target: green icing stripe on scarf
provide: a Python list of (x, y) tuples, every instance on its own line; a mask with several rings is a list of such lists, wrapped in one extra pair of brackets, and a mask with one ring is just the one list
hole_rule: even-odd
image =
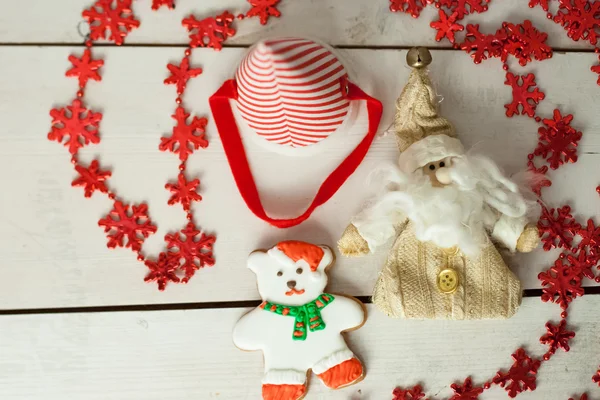
[(293, 335), (293, 340), (305, 341), (309, 329), (312, 332), (325, 329), (326, 325), (321, 316), (320, 311), (334, 300), (334, 295), (323, 293), (316, 299), (301, 306), (290, 306), (273, 303), (266, 301), (259, 306), (267, 311), (282, 315), (295, 317)]

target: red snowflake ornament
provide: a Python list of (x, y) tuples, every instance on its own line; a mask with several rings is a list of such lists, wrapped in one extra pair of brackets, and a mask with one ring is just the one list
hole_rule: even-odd
[(548, 1), (550, 0), (530, 0), (529, 3), (529, 7), (532, 8), (537, 7), (535, 6), (540, 5), (544, 11), (548, 11), (549, 10), (549, 6)]
[[(591, 255), (592, 255), (596, 258), (600, 256), (600, 250), (599, 252), (600, 242), (600, 227), (596, 227), (592, 219), (588, 219), (587, 223), (585, 227), (580, 227), (577, 233), (581, 238), (579, 245), (580, 251), (586, 254), (585, 250), (587, 249)], [(589, 261), (594, 263), (598, 260), (594, 259)], [(589, 276), (586, 277), (590, 278)]]
[(71, 182), (73, 187), (79, 186), (84, 188), (84, 195), (87, 199), (92, 196), (93, 192), (97, 190), (103, 193), (107, 193), (108, 191), (105, 182), (111, 175), (111, 171), (104, 171), (100, 170), (99, 162), (97, 160), (93, 160), (90, 165), (86, 168), (79, 164), (75, 164), (75, 168), (79, 175), (76, 179)]
[(197, 270), (206, 266), (213, 266), (215, 262), (213, 255), (213, 246), (215, 242), (215, 237), (206, 235), (200, 232), (192, 222), (189, 222), (185, 228), (179, 232), (174, 234), (167, 234), (165, 237), (169, 251), (168, 256), (175, 261), (176, 266), (185, 272), (185, 276), (182, 280), (182, 283), (187, 283), (193, 276)]
[(145, 264), (150, 271), (149, 272), (144, 279), (145, 282), (157, 282), (159, 291), (164, 291), (168, 282), (180, 283), (180, 280), (176, 273), (177, 265), (174, 260), (169, 257), (162, 251), (156, 261), (146, 260)]
[(546, 159), (551, 169), (557, 169), (559, 166), (569, 162), (573, 163), (578, 160), (577, 149), (578, 143), (582, 136), (581, 132), (576, 130), (570, 126), (573, 116), (567, 115), (563, 117), (558, 109), (554, 109), (553, 119), (542, 119), (545, 126), (538, 128), (539, 142), (533, 153)]
[(418, 18), (420, 15), (420, 13), (427, 4), (427, 0), (390, 0), (390, 11), (395, 12), (401, 12), (409, 14), (414, 18)]
[(522, 24), (516, 24), (504, 23), (503, 25), (508, 35), (509, 39), (504, 48), (503, 61), (506, 61), (506, 54), (511, 54), (518, 58), (520, 65), (524, 66), (534, 58), (540, 62), (553, 56), (553, 49), (545, 43), (548, 37), (546, 33), (538, 31), (529, 20), (525, 20)]
[(194, 116), (191, 123), (187, 123), (190, 114), (186, 112), (184, 108), (179, 106), (172, 117), (178, 122), (173, 128), (171, 137), (162, 137), (159, 146), (159, 150), (164, 151), (169, 151), (173, 153), (178, 154), (181, 161), (186, 161), (189, 155), (199, 148), (207, 148), (208, 142), (205, 138), (205, 129), (208, 122), (206, 118), (199, 118)]
[(177, 88), (177, 92), (180, 96), (185, 90), (186, 86), (189, 79), (199, 76), (203, 72), (202, 68), (190, 68), (189, 61), (189, 57), (184, 57), (181, 62), (179, 66), (172, 64), (168, 64), (167, 67), (171, 74), (172, 75), (164, 80), (164, 84), (175, 84)]
[(567, 309), (569, 304), (575, 298), (584, 294), (584, 290), (581, 286), (581, 279), (576, 272), (571, 266), (563, 264), (562, 260), (559, 258), (549, 270), (540, 273), (537, 278), (541, 280), (543, 294), (541, 297), (542, 301), (546, 302), (550, 301), (559, 305), (563, 310)]
[(90, 37), (92, 40), (107, 39), (113, 41), (116, 45), (120, 45), (124, 42), (124, 38), (135, 28), (139, 27), (140, 23), (134, 16), (131, 8), (132, 0), (97, 0), (92, 7), (83, 11), (81, 16), (89, 23), (90, 29)]
[(512, 398), (516, 397), (521, 392), (528, 390), (532, 391), (536, 389), (536, 375), (541, 362), (538, 360), (531, 359), (521, 347), (512, 356), (514, 362), (513, 364), (507, 373), (499, 371), (493, 379), (493, 383), (498, 384), (508, 392), (508, 396)]
[(457, 13), (457, 20), (463, 19), (466, 15), (476, 13), (482, 13), (488, 10), (487, 3), (491, 0), (448, 0), (442, 3), (450, 4), (447, 7), (449, 8), (451, 13)]
[(265, 25), (270, 17), (274, 17), (279, 18), (281, 15), (280, 11), (277, 9), (277, 5), (281, 0), (248, 0), (248, 1), (252, 7), (246, 14), (246, 17), (260, 17), (260, 25)]
[[(581, 395), (579, 399), (580, 400), (588, 400), (588, 397), (586, 393), (585, 393)], [(573, 398), (569, 398), (569, 400), (576, 400)]]
[(439, 12), (439, 20), (430, 23), (430, 26), (438, 31), (436, 35), (436, 41), (440, 42), (443, 38), (447, 38), (451, 43), (455, 44), (455, 33), (463, 30), (464, 29), (463, 25), (456, 23), (457, 18), (457, 14), (455, 13), (448, 17), (444, 11), (440, 9)]
[(178, 175), (178, 179), (177, 183), (166, 183), (165, 188), (171, 191), (172, 195), (168, 201), (169, 206), (177, 203), (181, 203), (185, 212), (189, 211), (190, 207), (192, 201), (201, 201), (202, 197), (196, 192), (200, 183), (199, 179), (195, 179), (191, 181), (187, 181), (183, 172)]
[(541, 215), (538, 222), (538, 228), (541, 240), (544, 244), (543, 247), (546, 252), (556, 247), (561, 248), (570, 249), (574, 234), (582, 227), (572, 218), (570, 206), (567, 205), (560, 208), (548, 210), (545, 206), (542, 206)]
[(52, 119), (52, 127), (50, 132), (47, 136), (49, 140), (55, 141), (62, 143), (64, 138), (69, 137), (63, 144), (68, 147), (71, 154), (76, 154), (79, 148), (90, 143), (96, 144), (100, 142), (98, 131), (99, 124), (102, 118), (102, 114), (94, 112), (84, 107), (80, 99), (75, 99), (70, 106), (58, 109), (53, 109), (49, 112)]
[(545, 187), (550, 187), (553, 183), (548, 179), (547, 179), (545, 175), (548, 170), (548, 166), (545, 165), (539, 168), (536, 167), (533, 161), (533, 154), (530, 154), (531, 159), (528, 162), (528, 170), (536, 175), (535, 176), (531, 184), (531, 188), (534, 193), (539, 197), (541, 197), (541, 190)]
[(175, 7), (175, 0), (153, 0), (152, 5), (152, 9), (157, 11), (160, 7), (165, 6), (169, 8), (170, 9), (174, 9)]
[(552, 325), (549, 321), (546, 324), (547, 333), (540, 338), (540, 343), (549, 345), (549, 353), (554, 354), (558, 348), (562, 349), (566, 352), (570, 351), (569, 342), (575, 335), (575, 333), (566, 329), (566, 320), (563, 319), (558, 325)]
[(236, 31), (230, 27), (235, 17), (227, 11), (216, 17), (209, 17), (202, 20), (198, 20), (192, 15), (182, 20), (182, 24), (190, 33), (190, 46), (194, 48), (197, 47), (210, 47), (218, 51), (222, 50), (222, 44), (227, 38), (235, 35)]
[[(530, 74), (523, 76), (515, 75), (509, 72), (507, 72), (505, 84), (512, 87), (512, 93), (513, 101), (510, 103), (505, 105), (506, 111), (506, 115), (509, 117), (519, 114), (519, 106), (521, 106), (521, 110), (520, 114), (533, 117), (535, 113), (536, 105), (545, 98), (545, 94), (536, 87), (535, 78), (534, 74)], [(520, 79), (522, 83), (519, 84)], [(535, 88), (534, 89), (530, 91), (531, 88)]]
[(598, 81), (597, 79), (597, 84), (600, 85), (600, 57), (599, 60), (599, 64), (591, 67), (591, 71), (595, 73), (599, 74)]
[(454, 395), (448, 400), (477, 400), (479, 394), (483, 393), (483, 387), (473, 387), (472, 381), (470, 377), (467, 377), (464, 382), (462, 386), (455, 383), (450, 386), (454, 390)]
[(466, 32), (465, 41), (460, 46), (461, 49), (471, 54), (475, 64), (478, 64), (485, 59), (495, 57), (500, 57), (503, 51), (504, 44), (507, 39), (506, 31), (503, 29), (499, 30), (495, 35), (488, 34), (484, 34), (479, 31), (479, 25), (468, 24), (466, 27)]
[(400, 388), (398, 387), (393, 390), (393, 400), (426, 400), (425, 395), (422, 391), (422, 387), (419, 385), (414, 386), (414, 387), (407, 389)]
[[(573, 270), (580, 278), (585, 277), (589, 279), (594, 279), (595, 275), (593, 271), (593, 267), (595, 266), (598, 261), (598, 255), (588, 254), (584, 248), (580, 247), (578, 250), (578, 256), (576, 257), (572, 254), (565, 254), (563, 253), (559, 256), (563, 259), (566, 259), (570, 266)], [(593, 253), (597, 253), (596, 252), (594, 247)]]
[(599, 387), (600, 385), (600, 366), (594, 376), (593, 374), (592, 380), (593, 382), (598, 384)]
[(589, 41), (592, 45), (596, 45), (598, 40), (598, 32), (600, 32), (600, 2), (596, 1), (591, 2), (587, 0), (559, 0), (560, 5), (558, 12), (554, 18), (554, 21), (562, 26), (567, 30), (567, 34), (572, 40), (577, 41), (581, 39)]
[(100, 81), (101, 77), (98, 72), (99, 68), (103, 66), (104, 62), (103, 60), (96, 60), (91, 58), (91, 52), (89, 48), (86, 48), (81, 58), (78, 58), (71, 54), (68, 59), (72, 63), (73, 67), (64, 74), (68, 77), (78, 77), (80, 87), (82, 88), (86, 86), (88, 80)]
[[(105, 218), (99, 220), (98, 225), (103, 226), (108, 238), (107, 247), (111, 248), (122, 247), (126, 247), (130, 248), (134, 251), (139, 252), (145, 239), (156, 232), (157, 228), (152, 224), (148, 214), (147, 204), (133, 205), (129, 211), (129, 205), (125, 205), (120, 201), (116, 200), (114, 204), (113, 208)], [(127, 243), (123, 244), (126, 237)]]

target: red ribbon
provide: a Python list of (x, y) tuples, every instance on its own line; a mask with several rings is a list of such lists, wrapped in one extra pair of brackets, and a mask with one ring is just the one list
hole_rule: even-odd
[(255, 182), (249, 165), (243, 144), (230, 103), (230, 99), (237, 100), (237, 86), (235, 80), (231, 79), (225, 82), (217, 92), (209, 98), (209, 102), (218, 131), (233, 175), (239, 191), (250, 210), (259, 218), (278, 228), (288, 228), (299, 224), (306, 220), (316, 208), (330, 199), (362, 162), (376, 134), (382, 114), (383, 108), (380, 101), (368, 95), (351, 82), (347, 82), (348, 87), (347, 100), (366, 100), (369, 122), (368, 133), (357, 146), (325, 180), (321, 185), (313, 201), (303, 214), (295, 218), (289, 219), (277, 219), (269, 217), (263, 208)]

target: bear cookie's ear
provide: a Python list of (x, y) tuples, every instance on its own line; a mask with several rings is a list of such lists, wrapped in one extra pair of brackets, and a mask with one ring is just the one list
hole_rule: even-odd
[(256, 274), (258, 274), (258, 272), (261, 267), (264, 269), (268, 264), (272, 262), (272, 261), (266, 251), (262, 250), (256, 250), (251, 253), (248, 258), (247, 263), (247, 267)]

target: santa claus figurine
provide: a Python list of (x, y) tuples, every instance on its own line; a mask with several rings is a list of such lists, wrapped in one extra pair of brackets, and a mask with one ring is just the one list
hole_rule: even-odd
[(536, 205), (516, 183), (507, 178), (491, 160), (485, 157), (466, 153), (449, 121), (438, 115), (434, 104), (436, 97), (425, 68), (432, 60), (428, 49), (416, 48), (409, 51), (407, 60), (413, 71), (397, 103), (395, 128), (400, 154), (398, 164), (386, 172), (386, 192), (355, 216), (338, 243), (340, 252), (346, 256), (359, 256), (374, 252), (393, 235), (396, 239), (374, 289), (373, 303), (388, 316), (403, 318), (462, 319), (508, 318), (515, 313), (521, 303), (522, 291), (520, 282), (507, 266), (497, 248), (503, 247), (510, 251), (530, 252), (539, 244), (538, 228), (527, 219), (539, 212)]

